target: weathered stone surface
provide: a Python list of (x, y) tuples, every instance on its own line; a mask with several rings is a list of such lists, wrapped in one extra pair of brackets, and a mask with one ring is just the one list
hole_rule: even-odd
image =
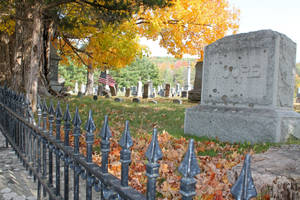
[(170, 95), (170, 84), (166, 84), (165, 87), (165, 97), (169, 97)]
[(240, 141), (263, 142), (267, 141), (272, 142), (277, 142), (284, 141), (290, 133), (297, 137), (300, 137), (300, 114), (293, 112), (293, 105), (295, 62), (296, 44), (284, 35), (270, 30), (263, 30), (261, 31), (253, 32), (225, 37), (206, 47), (205, 50), (203, 72), (203, 88), (201, 100), (201, 104), (195, 107), (186, 109), (184, 129), (185, 133), (201, 136), (206, 136), (217, 137), (222, 140), (231, 142)]
[(117, 102), (123, 102), (123, 99), (121, 98), (115, 98), (114, 101)]
[(155, 104), (159, 103), (158, 102), (154, 100), (150, 100), (149, 103)]
[(186, 91), (182, 91), (181, 93), (181, 97), (184, 98), (188, 97), (187, 96), (187, 93), (189, 92)]
[[(251, 167), (252, 176), (258, 193), (269, 193), (272, 200), (293, 200), (300, 199), (300, 145), (285, 145), (281, 147), (274, 147), (270, 148), (267, 152), (260, 154), (256, 154), (252, 156)], [(241, 163), (228, 172), (228, 178), (230, 183), (234, 183), (239, 175), (242, 168), (242, 163)]]
[(136, 103), (140, 103), (140, 99), (138, 98), (134, 98), (133, 97), (132, 102)]
[(149, 84), (147, 83), (145, 84), (144, 85), (143, 98), (148, 98), (149, 96)]
[(263, 142), (278, 142), (286, 140), (291, 133), (299, 133), (300, 129), (299, 119), (297, 118), (299, 114), (293, 111), (266, 109), (244, 108), (240, 108), (238, 107), (234, 108), (207, 106), (209, 105), (200, 105), (186, 109), (184, 132), (193, 133), (198, 136), (218, 137), (221, 141), (240, 142), (248, 141), (252, 143)]
[(284, 35), (274, 31), (268, 30), (261, 30), (263, 31), (252, 32), (225, 37), (213, 43), (205, 48), (205, 54), (203, 72), (203, 94), (201, 104), (214, 105), (250, 106), (252, 103), (255, 106), (271, 106), (283, 108), (292, 108), (293, 102), (294, 81), (295, 71), (296, 44)]
[(129, 97), (130, 95), (130, 88), (126, 88), (125, 97)]
[(97, 101), (98, 100), (98, 96), (96, 95), (94, 95), (93, 98), (93, 100)]
[(175, 104), (182, 104), (182, 100), (178, 99), (174, 99), (173, 102)]

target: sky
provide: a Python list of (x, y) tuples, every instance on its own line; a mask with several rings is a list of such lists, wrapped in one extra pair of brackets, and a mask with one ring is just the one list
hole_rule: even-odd
[[(300, 0), (228, 0), (230, 4), (240, 9), (240, 27), (238, 33), (242, 33), (260, 30), (265, 29), (270, 29), (284, 34), (290, 38), (297, 43), (297, 52), (296, 61), (300, 63)], [(172, 56), (164, 49), (159, 47), (158, 41), (151, 41), (142, 38), (140, 43), (147, 45), (152, 53), (151, 56)]]

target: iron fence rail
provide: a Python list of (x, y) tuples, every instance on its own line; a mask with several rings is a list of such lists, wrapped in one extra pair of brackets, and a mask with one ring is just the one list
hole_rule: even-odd
[[(154, 128), (152, 139), (145, 155), (148, 160), (146, 165), (147, 187), (146, 195), (139, 192), (128, 185), (129, 166), (131, 162), (131, 147), (133, 143), (130, 135), (129, 122), (125, 121), (125, 129), (120, 140), (119, 144), (122, 148), (120, 153), (121, 171), (121, 179), (119, 179), (108, 172), (108, 161), (110, 149), (110, 142), (111, 134), (108, 122), (108, 116), (105, 116), (104, 122), (101, 130), (99, 134), (101, 138), (101, 144), (100, 148), (102, 159), (100, 167), (92, 161), (92, 146), (93, 148), (96, 127), (90, 110), (89, 115), (84, 127), (85, 132), (86, 152), (86, 156), (79, 153), (79, 139), (81, 135), (81, 126), (82, 122), (77, 107), (72, 121), (68, 104), (63, 115), (59, 101), (55, 110), (52, 101), (48, 108), (45, 100), (37, 105), (37, 125), (32, 114), (29, 102), (22, 94), (19, 94), (5, 87), (0, 87), (0, 129), (5, 136), (8, 143), (13, 147), (23, 164), (34, 177), (37, 182), (38, 189), (37, 198), (40, 199), (48, 194), (49, 199), (54, 200), (69, 199), (70, 188), (69, 183), (69, 171), (70, 167), (74, 171), (73, 184), (73, 200), (79, 200), (80, 175), (85, 180), (86, 200), (92, 200), (93, 189), (100, 193), (100, 199), (152, 200), (156, 199), (156, 181), (159, 175), (159, 161), (163, 156), (157, 140), (157, 130)], [(180, 183), (180, 193), (183, 200), (192, 200), (196, 193), (195, 189), (196, 181), (194, 177), (201, 172), (196, 157), (194, 150), (194, 143), (191, 138), (187, 151), (178, 169), (183, 176)], [(233, 196), (237, 199), (246, 200), (256, 196), (256, 192), (251, 175), (250, 168), (250, 157), (247, 155), (241, 175), (237, 182), (234, 186), (232, 192)], [(64, 171), (63, 176), (63, 194), (61, 191), (61, 172), (60, 174), (61, 160), (63, 164)], [(70, 147), (70, 132), (73, 124), (74, 147)], [(61, 142), (61, 132), (62, 120), (64, 127), (64, 140)], [(56, 132), (55, 136), (53, 133), (55, 127)], [(55, 162), (55, 170), (53, 167)]]

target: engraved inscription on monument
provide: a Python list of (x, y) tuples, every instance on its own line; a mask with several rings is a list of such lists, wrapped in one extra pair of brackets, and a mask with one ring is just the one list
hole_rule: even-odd
[(205, 103), (210, 104), (233, 105), (239, 105), (252, 106), (257, 104), (262, 105), (271, 104), (267, 101), (267, 82), (268, 78), (267, 73), (268, 60), (267, 53), (268, 53), (267, 49), (262, 49), (253, 48), (246, 50), (248, 51), (243, 50), (231, 52), (225, 52), (221, 54), (217, 53), (211, 54), (209, 60), (209, 64), (206, 70), (209, 71), (207, 79), (208, 83), (207, 93), (204, 96)]

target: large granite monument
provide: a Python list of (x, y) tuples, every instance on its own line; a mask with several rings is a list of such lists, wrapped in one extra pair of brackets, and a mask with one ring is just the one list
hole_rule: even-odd
[(261, 30), (261, 31), (239, 34), (225, 37), (213, 43), (205, 48), (203, 71), (203, 78), (201, 100), (200, 105), (186, 109), (184, 129), (184, 133), (200, 136), (218, 137), (221, 141), (239, 142), (248, 141), (253, 143), (260, 142), (278, 142), (285, 141), (290, 134), (300, 138), (300, 114), (293, 111), (293, 102), (295, 67), (296, 44), (285, 35), (269, 30)]

